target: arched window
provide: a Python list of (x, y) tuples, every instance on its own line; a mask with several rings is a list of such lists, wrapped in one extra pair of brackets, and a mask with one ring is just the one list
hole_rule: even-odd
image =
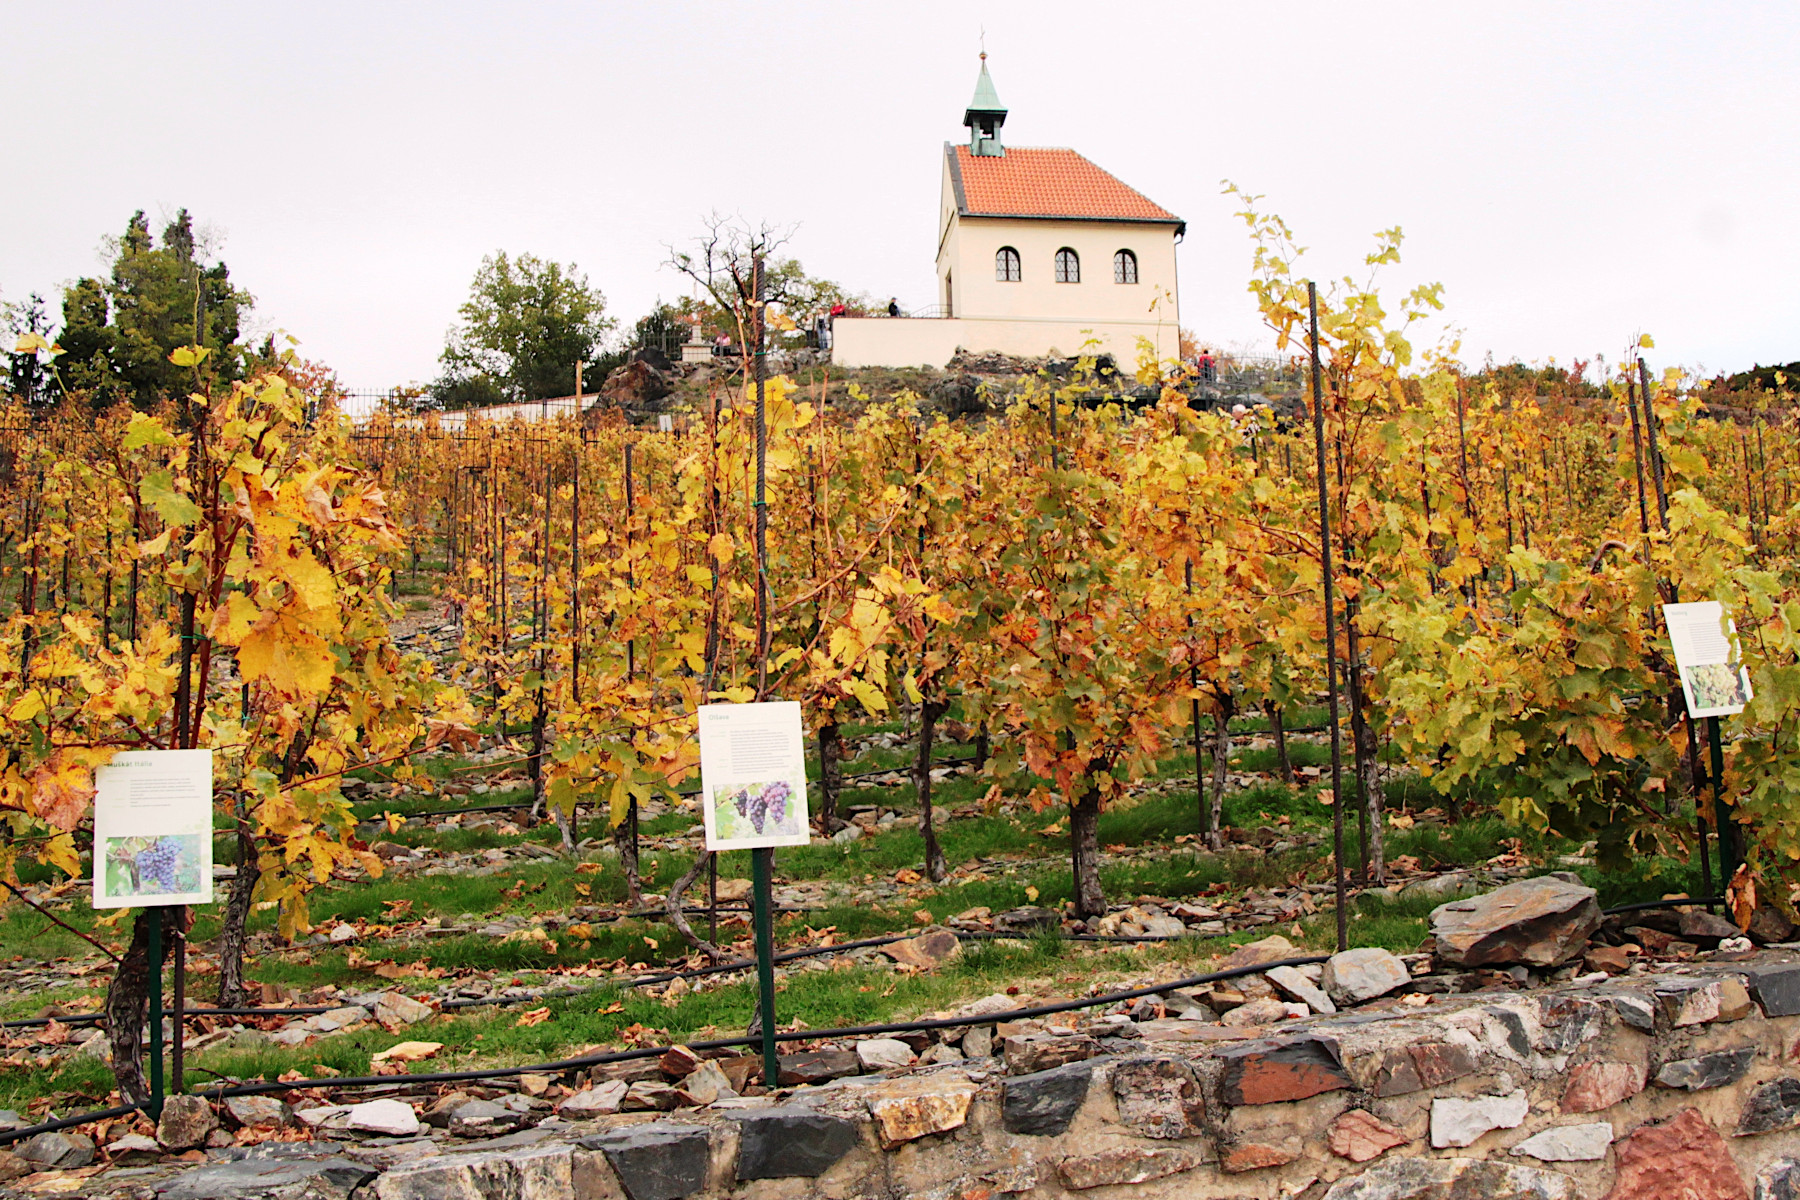
[(1057, 251), (1055, 257), (1055, 282), (1060, 283), (1080, 283), (1080, 268), (1079, 257), (1073, 249), (1065, 247)]
[(999, 249), (996, 254), (995, 261), (996, 281), (1001, 282), (1021, 282), (1021, 262), (1019, 253), (1015, 248), (1007, 246)]
[(1121, 249), (1114, 255), (1114, 272), (1116, 284), (1137, 284), (1139, 280), (1137, 259), (1134, 253), (1127, 249)]

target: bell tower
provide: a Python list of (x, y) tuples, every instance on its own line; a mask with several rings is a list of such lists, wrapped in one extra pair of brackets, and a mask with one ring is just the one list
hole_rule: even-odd
[(1005, 153), (1000, 136), (1000, 129), (1006, 118), (1007, 110), (1000, 101), (986, 65), (986, 52), (980, 54), (981, 66), (973, 97), (965, 113), (963, 124), (970, 129), (970, 154), (980, 157), (1003, 157)]

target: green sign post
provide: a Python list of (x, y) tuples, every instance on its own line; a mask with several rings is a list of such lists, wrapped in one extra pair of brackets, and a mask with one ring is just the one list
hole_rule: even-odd
[(765, 847), (753, 850), (753, 912), (755, 948), (757, 963), (765, 1085), (772, 1090), (779, 1082), (779, 1063), (776, 1038), (775, 989), (773, 954), (772, 849)]

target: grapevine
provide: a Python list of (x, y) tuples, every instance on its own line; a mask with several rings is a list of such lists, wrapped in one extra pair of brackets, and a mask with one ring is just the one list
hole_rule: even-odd
[[(833, 408), (817, 378), (768, 381), (769, 695), (800, 700), (823, 769), (812, 807), (821, 834), (835, 833), (839, 727), (903, 713), (918, 722), (917, 782), (928, 875), (944, 875), (930, 813), (931, 739), (951, 719), (993, 746), (979, 768), (993, 791), (1067, 809), (1076, 910), (1103, 911), (1097, 824), (1191, 738), (1209, 743), (1214, 774), (1195, 780), (1196, 830), (1220, 848), (1232, 717), (1318, 695), (1331, 657), (1343, 666), (1354, 769), (1333, 804), (1356, 804), (1359, 869), (1383, 879), (1386, 789), (1395, 771), (1415, 775), (1454, 805), (1480, 780), (1511, 819), (1594, 841), (1603, 866), (1653, 852), (1689, 854), (1721, 818), (1742, 818), (1756, 870), (1778, 876), (1800, 861), (1800, 526), (1790, 394), (1720, 401), (1682, 371), (1639, 372), (1640, 341), (1619, 361), (1516, 378), (1460, 366), (1454, 345), (1414, 347), (1420, 320), (1443, 304), (1436, 287), (1417, 288), (1388, 309), (1375, 283), (1402, 245), (1397, 229), (1379, 235), (1364, 279), (1341, 279), (1320, 293), (1327, 462), (1317, 463), (1302, 411), (1212, 412), (1175, 365), (1144, 364), (1154, 392), (1136, 408), (1087, 360), (1065, 375), (1028, 377), (985, 422), (951, 421), (913, 394)], [(492, 739), (524, 762), (567, 850), (580, 848), (583, 813), (629, 841), (641, 805), (694, 805), (696, 708), (757, 695), (752, 438), (743, 380), (719, 379), (661, 430), (631, 426), (618, 411), (504, 424), (384, 414), (360, 423), (332, 410), (295, 362), (228, 384), (188, 350), (194, 388), (156, 411), (2, 412), (0, 589), (0, 870), (32, 857), (71, 877), (90, 869), (93, 771), (125, 747), (213, 747), (220, 825), (238, 837), (237, 929), (256, 905), (279, 907), (284, 937), (309, 933), (308, 892), (335, 874), (381, 869), (358, 839), (341, 778), (373, 762), (418, 792), (434, 786), (415, 760), (426, 748)], [(1717, 598), (1734, 614), (1756, 698), (1728, 727), (1724, 814), (1696, 786), (1659, 604)], [(1252, 289), (1282, 354), (1303, 345), (1301, 252), (1285, 225), (1240, 194), (1256, 253)], [(455, 627), (429, 654), (398, 646), (396, 589), (424, 577)], [(1326, 645), (1315, 501), (1321, 468), (1331, 509), (1340, 635)], [(759, 832), (791, 817), (793, 785), (779, 780), (729, 800)], [(142, 887), (176, 890), (180, 847), (164, 837), (132, 851)]]

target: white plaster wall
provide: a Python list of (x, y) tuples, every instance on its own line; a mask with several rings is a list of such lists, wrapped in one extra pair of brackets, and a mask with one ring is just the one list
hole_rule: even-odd
[[(952, 272), (957, 318), (1044, 318), (1085, 321), (1155, 321), (1159, 316), (1170, 325), (1179, 325), (1174, 227), (1120, 222), (1007, 219), (955, 217), (937, 263), (941, 289), (945, 271)], [(996, 280), (995, 254), (1003, 246), (1013, 246), (1021, 255), (1022, 277), (1019, 283), (1003, 283)], [(1055, 252), (1066, 245), (1080, 255), (1081, 283), (1055, 283)], [(1114, 283), (1113, 256), (1120, 248), (1134, 251), (1140, 264), (1137, 285)]]
[(1156, 345), (1158, 360), (1172, 359), (1178, 354), (1178, 329), (1172, 319), (1159, 323), (1151, 316), (1133, 321), (1076, 321), (1064, 319), (938, 319), (836, 318), (833, 327), (832, 362), (845, 367), (944, 366), (959, 347), (974, 353), (995, 352), (1024, 357), (1039, 357), (1055, 352), (1069, 358), (1083, 353), (1090, 338), (1099, 342), (1098, 352), (1111, 353), (1123, 369), (1134, 370), (1138, 363), (1138, 337), (1147, 338)]
[(959, 224), (954, 192), (947, 167), (942, 176), (936, 267), (939, 294), (936, 302), (945, 306), (950, 316), (963, 316), (961, 291), (965, 274), (957, 258), (959, 251)]

